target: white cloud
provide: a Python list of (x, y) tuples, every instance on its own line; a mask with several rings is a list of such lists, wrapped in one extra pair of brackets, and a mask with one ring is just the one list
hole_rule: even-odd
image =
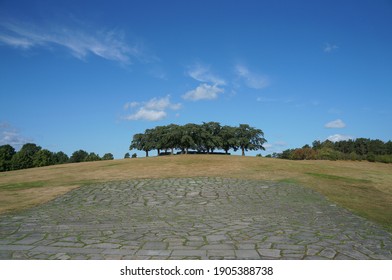
[(89, 32), (83, 31), (81, 27), (70, 29), (66, 27), (54, 27), (51, 29), (45, 29), (29, 24), (22, 24), (0, 23), (0, 43), (25, 49), (39, 46), (49, 48), (57, 45), (68, 49), (77, 59), (83, 59), (90, 54), (98, 56), (105, 59), (125, 63), (129, 63), (132, 58), (141, 58), (143, 55), (142, 51), (136, 46), (130, 46), (125, 42), (123, 34), (117, 31), (99, 31)]
[(138, 120), (157, 121), (161, 120), (167, 117), (167, 109), (174, 110), (178, 110), (182, 107), (180, 103), (171, 103), (169, 94), (165, 97), (161, 98), (153, 98), (146, 102), (129, 102), (124, 105), (124, 109), (130, 109), (139, 107), (136, 112), (123, 118), (129, 120)]
[(188, 75), (194, 79), (200, 82), (207, 83), (211, 83), (215, 85), (224, 85), (226, 84), (225, 80), (215, 75), (210, 72), (209, 67), (204, 66), (200, 64), (194, 64), (188, 71)]
[(217, 98), (219, 93), (223, 93), (224, 89), (220, 88), (216, 85), (211, 85), (207, 84), (203, 83), (205, 84), (200, 84), (196, 89), (189, 91), (183, 95), (183, 99), (195, 101), (202, 100), (210, 100), (215, 99)]
[(2, 42), (4, 44), (19, 48), (26, 49), (27, 49), (33, 46), (35, 44), (30, 41), (30, 40), (23, 38), (16, 38), (11, 36), (3, 35), (5, 34), (0, 34), (0, 42)]
[(248, 68), (243, 65), (238, 64), (235, 68), (236, 73), (238, 77), (242, 79), (246, 85), (250, 88), (257, 89), (262, 89), (268, 86), (269, 85), (269, 81), (268, 77), (263, 75), (251, 72)]
[(325, 128), (342, 128), (346, 127), (346, 125), (341, 119), (337, 119), (337, 120), (332, 121), (326, 124), (325, 123)]
[(140, 103), (138, 102), (129, 102), (124, 105), (124, 109), (127, 110), (127, 109), (136, 107), (140, 105)]
[(330, 53), (335, 51), (339, 48), (338, 46), (334, 44), (327, 43), (325, 44), (324, 45), (323, 51), (326, 53)]
[(329, 140), (333, 142), (345, 141), (350, 139), (354, 139), (353, 138), (352, 136), (337, 134), (333, 135), (332, 135), (327, 138), (327, 140)]
[(263, 146), (266, 150), (266, 152), (271, 153), (278, 152), (276, 153), (282, 152), (282, 149), (288, 145), (285, 141), (276, 141), (272, 143), (267, 143), (263, 144)]
[(274, 143), (274, 145), (280, 147), (284, 147), (288, 145), (287, 142), (283, 141), (278, 141)]
[(31, 140), (24, 137), (13, 127), (8, 123), (4, 122), (0, 122), (0, 145), (4, 145), (8, 144), (12, 146), (16, 149), (20, 149), (23, 145)]
[(209, 100), (216, 99), (219, 94), (224, 92), (224, 88), (220, 87), (226, 85), (226, 81), (223, 79), (211, 73), (209, 67), (199, 64), (195, 64), (189, 68), (187, 74), (192, 78), (197, 81), (202, 82), (196, 88), (185, 93), (182, 98), (186, 100), (196, 101), (201, 100)]
[(174, 110), (177, 110), (181, 108), (181, 104), (179, 103), (174, 104), (170, 102), (170, 97), (168, 94), (168, 96), (161, 98), (154, 98), (145, 103), (144, 107), (148, 109), (155, 110), (164, 110), (167, 108)]
[(271, 149), (273, 146), (272, 144), (266, 143), (262, 145), (264, 146), (263, 147), (267, 150)]
[(150, 110), (143, 107), (141, 108), (139, 108), (139, 109), (136, 113), (129, 115), (124, 118), (127, 120), (143, 120), (154, 121), (158, 121), (165, 118), (167, 115), (168, 114), (164, 111)]

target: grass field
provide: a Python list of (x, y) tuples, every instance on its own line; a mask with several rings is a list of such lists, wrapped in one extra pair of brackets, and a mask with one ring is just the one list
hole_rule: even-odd
[(334, 202), (364, 217), (382, 225), (392, 232), (392, 165), (379, 163), (340, 161), (293, 161), (252, 157), (207, 155), (179, 155), (173, 156), (144, 158), (69, 164), (0, 173), (0, 213), (20, 210), (46, 202), (75, 188), (91, 183), (118, 180), (142, 178), (212, 177), (222, 177), (269, 180), (303, 185), (321, 193)]

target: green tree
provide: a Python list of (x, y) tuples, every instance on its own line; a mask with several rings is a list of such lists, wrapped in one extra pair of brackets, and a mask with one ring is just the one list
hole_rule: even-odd
[(321, 144), (320, 140), (316, 140), (312, 142), (312, 148), (315, 150), (321, 149)]
[(359, 155), (364, 156), (368, 153), (368, 147), (369, 139), (361, 138), (357, 138), (354, 143), (355, 152)]
[(368, 154), (378, 155), (382, 155), (386, 153), (386, 147), (383, 141), (379, 140), (380, 139), (376, 139), (374, 140), (370, 140), (368, 144)]
[(211, 151), (211, 153), (216, 149), (220, 147), (221, 145), (221, 141), (220, 132), (221, 128), (220, 123), (216, 122), (211, 122), (205, 123), (204, 121), (201, 127), (201, 133), (200, 135), (203, 147), (207, 154)]
[(79, 151), (75, 151), (71, 156), (69, 161), (72, 163), (83, 162), (85, 161), (87, 156), (89, 155), (86, 151), (82, 150), (77, 150)]
[(161, 152), (161, 148), (162, 150), (164, 148), (164, 144), (163, 139), (165, 131), (165, 127), (163, 126), (158, 126), (154, 128), (146, 130), (145, 134), (149, 134), (148, 138), (150, 143), (151, 143), (151, 149), (155, 149), (157, 150), (157, 154), (158, 156)]
[(114, 158), (113, 154), (110, 153), (106, 153), (102, 158), (102, 160), (114, 160)]
[(220, 148), (221, 148), (225, 151), (226, 155), (230, 149), (233, 149), (235, 151), (239, 150), (238, 149), (238, 142), (236, 136), (236, 129), (233, 127), (229, 126), (225, 125), (227, 126), (223, 126), (219, 133), (220, 139)]
[(124, 159), (129, 159), (130, 157), (130, 153), (128, 152), (124, 155)]
[(283, 151), (281, 152), (283, 153), (278, 153), (277, 156), (277, 158), (284, 159), (291, 159), (291, 154), (293, 153), (294, 149), (287, 149)]
[(351, 140), (343, 141), (339, 141), (334, 143), (334, 149), (340, 152), (347, 154), (349, 154), (355, 150), (354, 147), (354, 141), (350, 139)]
[(264, 134), (262, 130), (251, 127), (247, 124), (240, 124), (238, 128), (236, 128), (236, 137), (238, 142), (238, 146), (239, 146), (242, 152), (242, 156), (245, 156), (245, 151), (252, 150), (265, 150), (265, 149), (262, 145), (267, 141), (264, 137), (263, 138)]
[(0, 146), (0, 172), (12, 170), (12, 166), (11, 162), (12, 158), (15, 154), (16, 153), (14, 148), (11, 145), (7, 144), (5, 145)]
[(317, 159), (326, 160), (333, 160), (333, 161), (337, 160), (341, 157), (341, 153), (331, 148), (323, 147), (323, 148), (319, 150), (317, 155)]
[(41, 167), (45, 166), (52, 165), (54, 164), (54, 160), (53, 153), (46, 149), (41, 149), (43, 150), (40, 150), (36, 153), (35, 154), (33, 158), (33, 163), (34, 167)]
[(134, 135), (130, 146), (130, 150), (136, 149), (141, 151), (145, 151), (147, 157), (149, 156), (148, 153), (152, 148), (153, 147), (153, 143), (148, 139), (150, 134), (146, 134), (140, 133)]
[(385, 143), (385, 146), (386, 154), (391, 155), (392, 155), (392, 141), (389, 141)]
[(163, 146), (165, 150), (170, 149), (171, 149), (171, 154), (174, 154), (174, 150), (179, 147), (180, 147), (181, 137), (181, 129), (179, 125), (173, 124), (169, 125), (165, 127), (165, 132), (162, 139), (163, 141)]
[(325, 141), (321, 143), (321, 145), (320, 149), (325, 148), (330, 149), (334, 149), (334, 144), (333, 142), (329, 140), (325, 140)]
[(181, 150), (187, 154), (188, 154), (189, 150), (190, 149), (194, 149), (197, 147), (196, 142), (198, 131), (198, 126), (194, 124), (190, 123), (188, 123), (180, 128), (181, 132), (180, 145)]
[(31, 168), (34, 167), (34, 162), (33, 164), (34, 156), (37, 152), (41, 150), (41, 147), (33, 143), (27, 143), (22, 146), (21, 150), (16, 153), (12, 158), (11, 162), (12, 166), (12, 168), (16, 170), (19, 169)]
[(53, 154), (54, 164), (63, 164), (69, 162), (69, 158), (68, 155), (61, 151)]
[(86, 156), (84, 160), (84, 161), (89, 162), (93, 161), (97, 161), (101, 160), (100, 156), (97, 154), (92, 152)]

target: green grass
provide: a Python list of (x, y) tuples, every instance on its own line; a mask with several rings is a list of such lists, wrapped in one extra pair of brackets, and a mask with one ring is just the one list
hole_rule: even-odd
[(25, 182), (9, 184), (0, 185), (0, 190), (8, 190), (15, 191), (33, 188), (39, 188), (45, 186), (46, 182), (44, 181), (35, 181), (31, 182)]
[(392, 232), (392, 166), (381, 163), (342, 161), (294, 161), (264, 158), (232, 156), (196, 155), (177, 155), (171, 156), (143, 158), (68, 164), (0, 173), (0, 213), (23, 209), (46, 202), (77, 187), (82, 187), (89, 184), (108, 181), (147, 178), (219, 177), (264, 180), (274, 181), (301, 185), (312, 189), (322, 194), (334, 203), (344, 207), (364, 217), (382, 225)]
[(343, 182), (353, 183), (358, 184), (367, 183), (371, 183), (371, 180), (364, 179), (360, 179), (347, 177), (339, 176), (327, 174), (317, 173), (312, 173), (308, 172), (304, 174), (313, 176), (317, 178), (327, 179), (332, 180), (337, 180)]

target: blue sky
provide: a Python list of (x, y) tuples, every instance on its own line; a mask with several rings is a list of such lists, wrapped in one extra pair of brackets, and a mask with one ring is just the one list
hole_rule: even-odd
[(52, 151), (64, 151), (70, 156), (74, 150), (82, 149), (102, 155), (110, 151), (117, 158), (122, 158), (128, 150), (133, 134), (158, 125), (196, 123), (216, 121), (224, 125), (236, 125), (246, 123), (263, 130), (268, 141), (265, 154), (302, 146), (316, 140), (338, 140), (363, 137), (387, 141), (392, 139), (392, 1), (222, 1), (35, 1), (1, 0), (0, 5), (0, 145), (11, 144), (17, 149), (26, 142), (33, 142)]

